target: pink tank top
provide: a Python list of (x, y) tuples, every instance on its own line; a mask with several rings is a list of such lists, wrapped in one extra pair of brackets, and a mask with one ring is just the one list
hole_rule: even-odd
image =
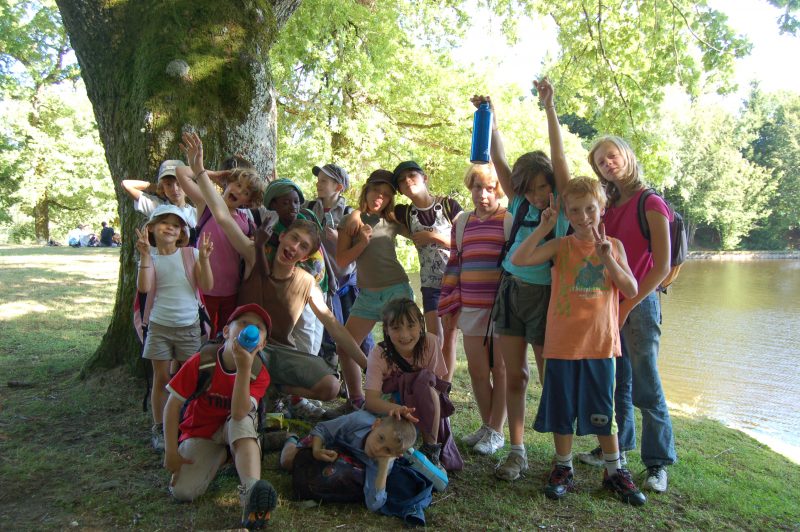
[[(240, 267), (241, 257), (232, 245), (215, 219), (211, 217), (202, 227), (198, 236), (198, 243), (203, 234), (208, 233), (213, 243), (213, 251), (209, 259), (213, 276), (213, 289), (204, 293), (211, 296), (222, 297), (236, 295), (241, 281), (240, 276)], [(237, 210), (232, 217), (245, 235), (249, 233), (249, 222), (245, 214), (241, 210)]]

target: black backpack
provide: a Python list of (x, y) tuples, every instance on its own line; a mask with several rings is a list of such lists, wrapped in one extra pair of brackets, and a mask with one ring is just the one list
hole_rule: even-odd
[(648, 251), (652, 252), (652, 248), (650, 242), (650, 233), (645, 211), (645, 202), (648, 197), (655, 195), (661, 198), (665, 203), (673, 219), (669, 224), (670, 248), (670, 271), (666, 277), (661, 283), (658, 290), (664, 292), (676, 279), (682, 266), (686, 259), (688, 252), (688, 234), (683, 217), (679, 214), (667, 200), (653, 189), (649, 188), (644, 191), (640, 196), (638, 204), (638, 219), (641, 232), (645, 239), (648, 240)]
[(347, 503), (352, 502), (362, 502), (364, 498), (365, 467), (361, 462), (337, 448), (338, 456), (334, 462), (319, 461), (314, 458), (312, 448), (299, 448), (294, 460), (292, 475), (292, 484), (293, 498), (297, 500), (313, 500), (323, 502)]

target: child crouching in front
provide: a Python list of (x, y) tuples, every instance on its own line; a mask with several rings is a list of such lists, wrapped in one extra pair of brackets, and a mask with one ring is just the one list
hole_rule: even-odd
[(463, 469), (463, 462), (451, 434), (448, 418), (455, 410), (448, 396), (451, 384), (444, 380), (448, 373), (438, 336), (426, 332), (424, 317), (418, 306), (411, 299), (399, 298), (387, 302), (382, 309), (384, 341), (375, 346), (368, 356), (365, 386), (365, 409), (379, 415), (386, 414), (402, 407), (412, 409), (419, 422), (423, 443), (419, 450), (435, 465), (444, 467), (448, 471)]
[(295, 458), (299, 449), (311, 445), (313, 456), (316, 460), (327, 462), (335, 462), (339, 454), (333, 449), (337, 448), (363, 463), (365, 467), (364, 490), (365, 503), (370, 511), (378, 512), (387, 501), (386, 482), (395, 459), (401, 457), (416, 441), (416, 430), (412, 422), (405, 418), (407, 409), (397, 409), (384, 418), (378, 418), (362, 409), (329, 421), (318, 423), (307, 437), (299, 441), (293, 436), (288, 439), (283, 448), (280, 458), (280, 466), (289, 471), (293, 470)]
[[(261, 456), (257, 428), (258, 422), (257, 405), (270, 383), (270, 375), (256, 353), (266, 345), (271, 326), (270, 315), (258, 304), (246, 304), (234, 309), (222, 331), (224, 344), (209, 343), (185, 363), (168, 384), (170, 395), (164, 410), (165, 468), (171, 472), (170, 491), (178, 501), (192, 501), (204, 493), (220, 467), (228, 460), (228, 450), (232, 453), (241, 484), (239, 494), (243, 512), (240, 526), (249, 529), (263, 528), (276, 504), (277, 496), (271, 484), (261, 478)], [(240, 345), (237, 339), (241, 331), (251, 325), (258, 329), (258, 343), (250, 352)], [(182, 406), (188, 402), (185, 411), (181, 419)]]
[(578, 435), (595, 434), (602, 450), (606, 467), (602, 484), (623, 501), (639, 507), (647, 500), (634, 484), (629, 471), (621, 467), (614, 412), (615, 357), (622, 356), (618, 319), (620, 291), (627, 299), (637, 294), (637, 283), (628, 265), (624, 249), (619, 240), (606, 238), (604, 226), (600, 222), (606, 197), (599, 181), (584, 176), (570, 181), (562, 192), (567, 217), (574, 230), (574, 234), (536, 246), (555, 225), (558, 211), (551, 193), (549, 208), (542, 213), (542, 222), (517, 250), (511, 260), (516, 265), (531, 265), (552, 261), (552, 295), (549, 303), (543, 355), (545, 360), (543, 391), (534, 427), (537, 432), (553, 432), (557, 460), (543, 491), (548, 498), (559, 499), (574, 489), (572, 458), (572, 441), (576, 419)]

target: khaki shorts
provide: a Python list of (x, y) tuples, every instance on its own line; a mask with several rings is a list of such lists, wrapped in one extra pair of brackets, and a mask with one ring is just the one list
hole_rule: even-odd
[(264, 351), (267, 357), (267, 368), (269, 372), (271, 384), (276, 385), (286, 385), (311, 389), (324, 378), (335, 373), (334, 369), (330, 367), (324, 358), (299, 351), (295, 349), (275, 344), (270, 344), (265, 347)]
[(491, 319), (491, 308), (462, 307), (458, 320), (457, 326), (462, 332), (463, 336), (478, 336), (483, 337), (487, 334), (488, 325)]
[(142, 358), (161, 361), (168, 361), (174, 359), (183, 363), (201, 348), (201, 341), (199, 320), (192, 325), (180, 327), (171, 327), (149, 322)]
[(204, 493), (216, 475), (219, 468), (227, 459), (227, 449), (232, 446), (235, 441), (247, 438), (255, 439), (260, 449), (260, 441), (257, 430), (257, 413), (254, 408), (246, 417), (237, 421), (230, 417), (214, 434), (211, 439), (201, 438), (189, 438), (180, 443), (178, 450), (181, 456), (193, 460), (194, 464), (185, 464), (181, 467), (174, 486), (169, 487), (172, 494), (178, 501), (192, 501)]
[(537, 285), (528, 283), (508, 273), (504, 273), (499, 287), (492, 317), (495, 324), (495, 334), (509, 336), (523, 336), (528, 343), (535, 345), (544, 345), (546, 322), (551, 290), (551, 285)]

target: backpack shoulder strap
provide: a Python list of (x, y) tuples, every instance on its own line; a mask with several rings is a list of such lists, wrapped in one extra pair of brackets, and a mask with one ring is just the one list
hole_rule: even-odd
[(650, 236), (649, 226), (646, 218), (645, 205), (646, 199), (652, 195), (658, 195), (654, 189), (648, 187), (640, 196), (638, 203), (638, 210), (637, 208), (639, 227), (644, 238), (649, 242)]
[(203, 227), (212, 217), (211, 211), (207, 205), (201, 214), (201, 215), (195, 227), (195, 232), (197, 241), (199, 241), (199, 236)]
[[(453, 223), (454, 220), (452, 207), (451, 202), (449, 197), (445, 196), (441, 196), (435, 199), (442, 204), (443, 210), (444, 215), (448, 222)], [(458, 216), (456, 213), (456, 217)]]
[(195, 248), (187, 247), (189, 246), (180, 248), (181, 256), (186, 276), (193, 290), (197, 290), (196, 280), (194, 272), (196, 261), (194, 254)]
[(353, 208), (349, 205), (345, 205), (343, 209), (343, 216), (346, 216), (350, 214), (353, 210)]
[(470, 217), (472, 213), (466, 211), (462, 211), (455, 217), (454, 223), (456, 230), (455, 237), (456, 235), (456, 244), (459, 255), (463, 250), (463, 239), (465, 231), (466, 226)]
[[(497, 265), (501, 266), (508, 252), (513, 245), (520, 227), (529, 210), (530, 203), (527, 199), (523, 199), (512, 219), (508, 214), (504, 220), (504, 232), (507, 236), (505, 245), (499, 255)], [(510, 229), (506, 230), (509, 218), (511, 219)]]
[(414, 371), (411, 365), (397, 353), (393, 350), (389, 349), (385, 341), (378, 344), (384, 351), (392, 362), (397, 365), (400, 370), (405, 373), (410, 373)]
[(197, 383), (194, 393), (186, 400), (188, 402), (197, 398), (209, 388), (217, 362), (217, 354), (221, 344), (218, 342), (213, 341), (207, 343), (201, 347), (199, 354), (200, 360), (198, 368), (198, 376)]
[(503, 228), (504, 238), (507, 242), (510, 239), (514, 218), (508, 210), (506, 210), (504, 217), (503, 224)]

